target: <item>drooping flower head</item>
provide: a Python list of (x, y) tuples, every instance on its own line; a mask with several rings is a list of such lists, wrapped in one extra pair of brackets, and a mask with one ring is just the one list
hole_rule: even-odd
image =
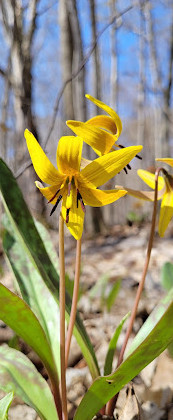
[[(123, 148), (124, 146), (116, 143), (122, 131), (122, 123), (120, 118), (116, 112), (112, 108), (105, 104), (101, 101), (95, 98), (90, 95), (84, 95), (96, 105), (109, 115), (98, 115), (86, 121), (85, 123), (80, 121), (70, 120), (66, 122), (67, 125), (74, 133), (82, 138), (84, 142), (91, 146), (98, 156), (101, 156), (108, 153), (113, 151), (117, 148)], [(127, 169), (131, 169), (131, 165), (127, 164), (127, 168), (126, 167), (123, 168), (127, 174)], [(82, 164), (84, 165), (88, 163), (83, 160)], [(137, 158), (141, 159), (140, 155), (136, 155)]]
[(51, 214), (55, 211), (60, 201), (62, 201), (62, 206), (61, 208), (62, 216), (68, 228), (75, 239), (80, 239), (82, 234), (85, 209), (85, 205), (99, 207), (113, 202), (126, 194), (126, 191), (114, 189), (105, 191), (96, 189), (100, 186), (105, 183), (120, 171), (142, 148), (142, 146), (132, 146), (121, 150), (115, 151), (107, 155), (102, 156), (87, 165), (84, 169), (80, 170), (83, 142), (80, 137), (69, 136), (61, 137), (58, 143), (57, 152), (57, 170), (53, 165), (48, 158), (35, 138), (29, 130), (25, 130), (25, 136), (28, 148), (35, 171), (41, 180), (50, 186), (43, 187), (41, 183), (37, 181), (36, 185), (42, 193), (53, 206)]
[[(161, 169), (163, 176), (158, 176), (158, 199), (162, 199), (160, 211), (159, 222), (159, 226), (158, 231), (160, 236), (163, 237), (170, 221), (173, 215), (173, 176), (167, 172), (163, 167)], [(125, 187), (124, 189), (129, 194), (137, 198), (149, 201), (154, 201), (154, 192), (148, 191), (140, 191), (131, 189)], [(141, 179), (151, 188), (155, 189), (155, 175), (148, 171), (139, 169), (137, 172)], [(156, 161), (164, 162), (173, 167), (173, 158), (162, 158), (160, 159), (156, 159)], [(117, 185), (116, 188), (118, 189), (123, 188), (122, 186)]]
[(68, 127), (72, 129), (75, 134), (82, 137), (85, 142), (93, 148), (96, 153), (100, 156), (109, 153), (121, 134), (122, 128), (122, 123), (120, 118), (116, 112), (110, 107), (99, 100), (95, 98), (90, 95), (86, 94), (85, 96), (101, 109), (105, 111), (109, 115), (98, 115), (88, 120), (84, 123), (79, 121), (72, 120), (68, 120), (66, 123)]

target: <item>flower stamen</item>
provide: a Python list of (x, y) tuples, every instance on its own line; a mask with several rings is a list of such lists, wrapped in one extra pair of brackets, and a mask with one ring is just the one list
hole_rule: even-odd
[(53, 201), (57, 194), (59, 193), (60, 189), (58, 189), (56, 193), (54, 195), (48, 202), (47, 204), (48, 204)]
[(66, 211), (66, 223), (70, 222), (69, 221), (69, 216), (70, 208), (67, 208)]
[(78, 189), (77, 190), (77, 209), (78, 207), (78, 201), (80, 201), (81, 207), (84, 213), (85, 213), (86, 210), (85, 207), (82, 197)]
[(68, 191), (67, 195), (70, 196), (71, 188), (71, 182), (69, 182), (68, 185)]
[(53, 214), (57, 207), (62, 198), (62, 195), (60, 195), (57, 200), (54, 206), (51, 211), (50, 216)]

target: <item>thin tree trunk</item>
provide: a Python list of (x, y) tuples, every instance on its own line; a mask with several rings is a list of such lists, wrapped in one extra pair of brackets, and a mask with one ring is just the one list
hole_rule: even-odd
[[(5, 37), (10, 50), (11, 60), (11, 73), (9, 77), (10, 84), (13, 95), (13, 101), (15, 116), (15, 150), (14, 148), (15, 157), (14, 161), (16, 171), (26, 160), (26, 143), (24, 139), (24, 129), (26, 128), (30, 129), (39, 141), (39, 135), (38, 135), (32, 110), (32, 63), (33, 63), (31, 51), (33, 38), (36, 26), (36, 7), (39, 1), (40, 0), (33, 0), (28, 3), (28, 18), (27, 20), (28, 26), (26, 30), (24, 14), (25, 11), (21, 0), (14, 0), (13, 2), (9, 0), (1, 0), (1, 7)], [(20, 179), (19, 182), (25, 192), (27, 183), (27, 198), (29, 197), (32, 204), (32, 208), (40, 212), (43, 206), (43, 201), (41, 195), (35, 190), (33, 190), (32, 180), (35, 181), (35, 173), (32, 167), (25, 172)]]
[[(61, 58), (62, 74), (63, 82), (69, 79), (72, 75), (72, 70), (73, 48), (73, 42), (71, 30), (71, 26), (70, 24), (66, 1), (64, 0), (59, 0), (59, 18), (61, 46)], [(63, 111), (64, 119), (74, 119), (73, 93), (72, 86), (72, 82), (69, 82), (65, 89), (63, 101), (64, 107)]]
[[(93, 53), (93, 88), (92, 95), (100, 100), (101, 96), (101, 70), (99, 52), (98, 44), (96, 42), (96, 46)], [(95, 233), (99, 233), (103, 231), (105, 226), (103, 214), (103, 209), (99, 208), (92, 207), (91, 210), (93, 229)], [(95, 0), (91, 0), (89, 1), (90, 5), (91, 25), (92, 35), (92, 42), (95, 43), (96, 41), (96, 33), (97, 35), (96, 26), (96, 15)], [(95, 113), (97, 114), (100, 112), (98, 108), (99, 107), (95, 107)]]
[(162, 143), (163, 145), (163, 157), (165, 157), (169, 156), (170, 150), (169, 144), (170, 136), (170, 111), (171, 93), (172, 87), (173, 67), (173, 5), (172, 7), (172, 22), (171, 27), (170, 42), (169, 61), (168, 74), (167, 81), (167, 85), (164, 91), (164, 110), (163, 108), (164, 117), (163, 122), (164, 120), (163, 131)]
[(144, 144), (145, 138), (144, 134), (145, 126), (144, 128), (145, 120), (145, 57), (145, 42), (144, 38), (145, 28), (145, 20), (143, 10), (143, 5), (141, 2), (140, 7), (140, 25), (139, 46), (139, 78), (138, 95), (137, 99), (138, 109), (138, 119), (137, 140), (137, 144)]
[[(152, 88), (154, 103), (154, 120), (153, 129), (154, 133), (152, 137), (154, 140), (154, 154), (153, 158), (157, 157), (162, 155), (162, 138), (161, 121), (162, 117), (160, 95), (162, 91), (162, 86), (159, 68), (158, 63), (156, 48), (154, 28), (153, 19), (151, 9), (151, 4), (150, 0), (144, 3), (144, 11), (146, 23), (147, 41), (149, 45), (150, 53), (150, 71), (152, 84)], [(151, 144), (150, 151), (152, 148), (153, 144)]]
[[(118, 58), (117, 49), (117, 27), (116, 22), (115, 24), (111, 26), (110, 30), (111, 32), (110, 36), (111, 44), (111, 65), (110, 86), (110, 106), (115, 109), (117, 110), (118, 96), (118, 63), (117, 56)], [(110, 8), (111, 16), (115, 15), (117, 11), (117, 0), (111, 0), (110, 3)]]
[[(76, 3), (76, 0), (66, 0), (67, 9), (69, 17), (69, 21), (73, 40), (72, 45), (73, 45), (72, 68), (72, 74), (75, 73), (83, 59), (83, 48), (82, 41), (81, 32)], [(73, 89), (73, 99), (75, 119), (82, 120), (82, 121), (86, 120), (86, 112), (85, 89), (85, 67), (83, 67), (78, 76), (74, 79), (72, 83)]]

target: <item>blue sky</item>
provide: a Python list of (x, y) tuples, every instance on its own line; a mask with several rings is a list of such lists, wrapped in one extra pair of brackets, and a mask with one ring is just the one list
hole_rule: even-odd
[[(40, 0), (38, 12), (41, 13), (37, 21), (37, 29), (34, 41), (33, 50), (34, 63), (33, 68), (34, 108), (36, 114), (43, 118), (52, 115), (54, 105), (57, 94), (62, 85), (61, 69), (60, 42), (60, 35), (58, 21), (58, 11), (57, 2), (51, 1), (52, 6), (44, 13), (42, 13), (47, 5), (47, 0)], [(136, 113), (135, 105), (139, 78), (139, 37), (133, 30), (139, 30), (139, 25), (140, 19), (138, 10), (134, 8), (123, 17), (123, 23), (117, 33), (118, 57), (119, 80), (120, 86), (118, 100), (118, 111), (123, 118), (135, 117)], [(152, 10), (155, 28), (157, 35), (156, 42), (156, 46), (159, 59), (159, 65), (164, 86), (166, 80), (168, 61), (168, 46), (170, 33), (169, 29), (171, 20), (171, 3), (152, 0)], [(102, 86), (103, 100), (108, 103), (110, 98), (110, 29), (107, 29), (100, 39), (98, 44), (100, 49), (102, 70)], [(90, 21), (89, 4), (88, 0), (77, 0), (85, 55), (92, 42)], [(102, 0), (96, 0), (98, 21), (97, 28), (99, 31), (109, 20), (109, 10), (108, 3)], [(152, 106), (154, 96), (150, 93), (151, 79), (149, 60), (149, 52), (146, 45), (146, 58), (145, 71), (148, 88), (146, 92), (146, 106)], [(8, 54), (8, 46), (3, 42), (2, 26), (0, 26), (0, 43), (1, 65), (5, 66)], [(91, 87), (91, 68), (92, 56), (86, 66), (87, 72), (86, 91), (92, 94)], [(122, 10), (132, 2), (124, 0), (118, 2)], [(0, 87), (3, 88), (3, 81), (0, 77)]]

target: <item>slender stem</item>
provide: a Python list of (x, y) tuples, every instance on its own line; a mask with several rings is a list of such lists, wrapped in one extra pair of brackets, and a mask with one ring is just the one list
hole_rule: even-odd
[[(146, 276), (150, 259), (153, 242), (155, 229), (156, 214), (157, 204), (158, 179), (159, 173), (161, 169), (162, 168), (158, 168), (155, 173), (155, 192), (154, 197), (153, 212), (151, 226), (150, 235), (148, 245), (146, 258), (144, 267), (141, 280), (139, 284), (134, 304), (126, 333), (123, 345), (122, 346), (119, 356), (117, 364), (117, 367), (122, 363), (124, 354), (128, 341), (130, 335), (133, 327), (134, 320), (136, 316), (138, 306), (141, 295), (143, 289)], [(114, 409), (117, 398), (118, 395), (115, 395), (107, 404), (106, 410), (106, 414), (110, 416), (113, 414)]]
[(51, 383), (52, 395), (53, 393), (54, 400), (56, 407), (58, 415), (59, 420), (62, 420), (62, 407), (60, 394), (59, 389), (59, 382), (56, 377), (55, 379), (53, 373), (50, 378)]
[(70, 317), (70, 319), (67, 334), (66, 342), (65, 357), (65, 363), (67, 369), (69, 353), (72, 335), (75, 321), (76, 317), (77, 306), (79, 290), (80, 271), (81, 257), (81, 239), (77, 241), (76, 250), (76, 255), (75, 272), (74, 285), (72, 303)]
[(60, 213), (59, 220), (59, 255), (60, 277), (60, 288), (59, 292), (60, 310), (60, 346), (61, 368), (61, 390), (62, 408), (63, 420), (68, 420), (67, 407), (66, 381), (65, 366), (65, 270), (64, 247), (64, 221)]

